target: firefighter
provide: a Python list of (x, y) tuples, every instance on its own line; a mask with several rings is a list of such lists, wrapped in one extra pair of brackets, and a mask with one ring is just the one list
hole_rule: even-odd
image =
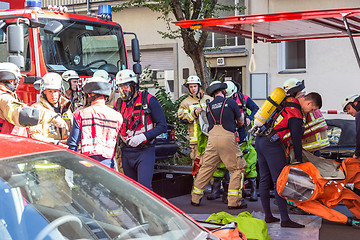
[(259, 189), (262, 206), (265, 214), (265, 220), (267, 223), (278, 222), (280, 219), (274, 217), (271, 212), (270, 205), (270, 191), (271, 182), (273, 182), (275, 189), (275, 196), (280, 212), (281, 220), (281, 227), (292, 228), (303, 228), (303, 225), (293, 222), (288, 215), (286, 200), (280, 197), (276, 191), (276, 182), (282, 170), (288, 163), (286, 153), (289, 148), (290, 138), (293, 146), (296, 162), (302, 163), (302, 145), (301, 140), (303, 132), (302, 130), (303, 122), (303, 113), (308, 113), (320, 108), (322, 104), (321, 96), (317, 93), (310, 93), (303, 97), (297, 98), (295, 97), (303, 94), (301, 93), (305, 86), (303, 81), (291, 81), (285, 88), (287, 96), (285, 99), (285, 110), (272, 117), (277, 122), (269, 134), (257, 136), (255, 145), (258, 156), (260, 179)]
[(193, 175), (197, 174), (197, 168), (200, 163), (200, 155), (198, 152), (198, 137), (200, 129), (199, 122), (199, 117), (201, 113), (206, 107), (206, 100), (212, 100), (212, 98), (205, 94), (201, 88), (202, 87), (202, 83), (198, 77), (193, 75), (194, 76), (189, 76), (187, 80), (183, 85), (189, 90), (189, 96), (182, 101), (179, 108), (177, 113), (179, 120), (183, 123), (188, 125), (188, 130), (190, 142), (190, 157), (193, 163)]
[(247, 164), (245, 168), (244, 176), (248, 179), (250, 186), (250, 201), (257, 201), (258, 199), (256, 190), (257, 186), (256, 180), (257, 176), (256, 164), (257, 162), (257, 154), (255, 149), (251, 144), (252, 138), (247, 138), (247, 132), (246, 128), (251, 126), (251, 122), (259, 109), (256, 103), (248, 96), (240, 92), (241, 88), (240, 84), (237, 86), (231, 81), (224, 81), (228, 85), (226, 90), (228, 99), (230, 97), (236, 101), (239, 107), (241, 112), (244, 113), (245, 123), (245, 127), (238, 128), (240, 148), (242, 151)]
[(67, 128), (67, 123), (54, 112), (46, 110), (29, 107), (22, 103), (20, 101), (17, 97), (15, 92), (19, 82), (22, 77), (19, 69), (14, 63), (3, 62), (5, 63), (0, 63), (0, 133), (8, 133), (23, 136), (28, 136), (27, 130), (23, 127), (33, 126), (43, 122), (49, 122), (60, 128)]
[(69, 131), (71, 127), (73, 117), (72, 113), (70, 109), (70, 101), (63, 96), (62, 95), (62, 79), (60, 75), (56, 73), (48, 73), (43, 76), (40, 88), (41, 94), (39, 101), (31, 106), (37, 109), (47, 109), (56, 113), (56, 114), (60, 114), (61, 118), (64, 119), (67, 124), (67, 128), (60, 128), (50, 123), (46, 122), (30, 127), (29, 130), (30, 137), (36, 139), (55, 144), (65, 146), (67, 147), (66, 142), (69, 135)]
[(118, 144), (121, 149), (122, 166), (125, 174), (146, 187), (152, 189), (151, 183), (153, 175), (155, 160), (155, 141), (157, 136), (167, 130), (167, 126), (165, 116), (160, 104), (155, 97), (144, 91), (140, 91), (137, 77), (132, 70), (125, 69), (118, 72), (116, 76), (116, 84), (121, 96), (115, 103), (115, 108), (120, 112), (124, 119), (120, 132), (120, 136)]
[(105, 104), (106, 99), (111, 95), (111, 84), (102, 78), (98, 77), (92, 77), (84, 84), (83, 89), (88, 107), (80, 109), (74, 113), (74, 119), (69, 138), (67, 142), (69, 149), (76, 151), (80, 141), (80, 152), (100, 162), (109, 167), (114, 168), (114, 152), (117, 136), (123, 121), (122, 116), (116, 111)]
[(80, 78), (76, 71), (72, 70), (66, 70), (62, 75), (63, 82), (65, 90), (65, 97), (69, 99), (71, 103), (71, 111), (73, 112), (79, 108), (84, 105), (82, 97), (79, 88), (79, 80)]
[(356, 133), (356, 147), (355, 152), (353, 156), (353, 158), (360, 159), (360, 113), (359, 115), (360, 107), (360, 103), (359, 105), (360, 99), (360, 95), (356, 94), (353, 94), (348, 96), (343, 100), (342, 105), (343, 111), (352, 116), (355, 117)]
[(231, 174), (228, 192), (228, 209), (236, 209), (245, 208), (248, 206), (241, 201), (241, 193), (242, 169), (246, 164), (245, 160), (235, 138), (236, 125), (240, 126), (244, 126), (244, 119), (240, 112), (239, 108), (234, 100), (225, 98), (226, 94), (225, 90), (227, 86), (225, 83), (219, 81), (215, 81), (210, 84), (206, 91), (208, 95), (214, 97), (214, 101), (210, 102), (206, 110), (209, 123), (209, 134), (208, 143), (205, 151), (200, 169), (193, 186), (191, 204), (198, 207), (203, 196), (205, 187), (222, 161)]

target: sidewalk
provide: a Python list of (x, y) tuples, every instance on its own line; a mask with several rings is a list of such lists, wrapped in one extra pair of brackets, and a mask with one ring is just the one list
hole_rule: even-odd
[[(299, 240), (304, 239), (308, 240), (313, 239), (328, 240), (350, 240), (359, 239), (360, 231), (349, 226), (344, 225), (322, 220), (316, 216), (302, 215), (295, 215), (291, 214), (290, 216), (291, 220), (307, 223), (305, 229), (306, 234), (298, 232), (295, 239), (294, 235), (290, 235), (286, 238), (278, 237), (280, 235), (276, 235), (276, 231), (280, 230), (281, 228), (279, 224), (278, 228), (272, 224), (268, 224), (269, 234), (275, 240), (293, 239)], [(197, 207), (190, 205), (191, 196), (189, 194), (169, 199), (167, 200), (178, 207), (191, 216), (196, 220), (203, 220), (212, 213), (224, 211), (236, 216), (239, 212), (248, 211), (255, 217), (261, 218), (262, 210), (260, 199), (256, 202), (247, 201), (248, 207), (247, 209), (233, 210), (229, 210), (226, 205), (222, 203), (220, 199), (212, 201), (207, 200), (205, 195), (202, 200), (201, 205)], [(349, 216), (353, 215), (345, 206), (341, 205), (336, 207), (337, 210)], [(276, 204), (275, 206), (271, 200), (271, 207), (273, 211), (273, 214), (279, 214)], [(320, 231), (316, 230), (318, 225), (320, 227)], [(319, 222), (315, 222), (317, 218)]]

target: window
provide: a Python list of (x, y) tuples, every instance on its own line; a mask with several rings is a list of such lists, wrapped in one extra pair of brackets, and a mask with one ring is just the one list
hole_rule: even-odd
[(280, 61), (279, 68), (279, 72), (282, 73), (294, 73), (305, 72), (306, 70), (306, 44), (305, 40), (301, 40), (299, 41), (298, 41), (281, 42), (279, 46), (279, 63)]
[[(209, 33), (208, 38), (205, 44), (205, 48), (224, 47), (229, 47), (240, 46), (245, 45), (245, 39), (243, 38), (232, 36), (222, 34), (214, 33)], [(244, 4), (245, 0), (219, 0), (218, 3), (219, 4), (230, 6), (235, 6), (235, 4), (242, 6), (246, 5)], [(244, 11), (239, 12), (238, 10), (235, 10), (231, 11), (220, 11), (215, 14), (220, 17), (231, 16), (241, 15), (244, 14)]]

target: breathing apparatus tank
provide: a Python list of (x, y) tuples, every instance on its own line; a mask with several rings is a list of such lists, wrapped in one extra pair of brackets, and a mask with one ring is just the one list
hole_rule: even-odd
[(277, 86), (272, 92), (267, 98), (267, 99), (262, 105), (255, 115), (254, 118), (254, 122), (253, 127), (248, 131), (252, 134), (255, 134), (260, 132), (262, 126), (266, 123), (273, 114), (275, 111), (285, 98), (286, 96), (285, 90)]

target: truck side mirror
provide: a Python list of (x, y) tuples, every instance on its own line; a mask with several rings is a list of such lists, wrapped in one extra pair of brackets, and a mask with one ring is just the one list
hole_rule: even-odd
[(135, 63), (134, 65), (133, 63), (133, 70), (135, 74), (141, 74), (142, 71), (141, 66), (139, 63)]
[(23, 26), (19, 24), (15, 24), (17, 25), (9, 25), (7, 29), (7, 33), (8, 39), (11, 39), (11, 41), (8, 41), (7, 45), (8, 47), (8, 52), (11, 53), (22, 53), (24, 50), (24, 37)]
[(21, 54), (24, 50), (24, 37), (23, 26), (19, 24), (15, 24), (17, 25), (9, 25), (7, 29), (7, 33), (8, 39), (11, 39), (11, 41), (7, 41), (7, 46), (9, 54), (10, 54), (7, 60), (7, 61), (15, 64), (20, 68), (24, 68), (25, 63), (24, 62), (24, 58)]
[(140, 56), (139, 43), (137, 38), (133, 38), (131, 41), (132, 52), (133, 62), (140, 62)]

